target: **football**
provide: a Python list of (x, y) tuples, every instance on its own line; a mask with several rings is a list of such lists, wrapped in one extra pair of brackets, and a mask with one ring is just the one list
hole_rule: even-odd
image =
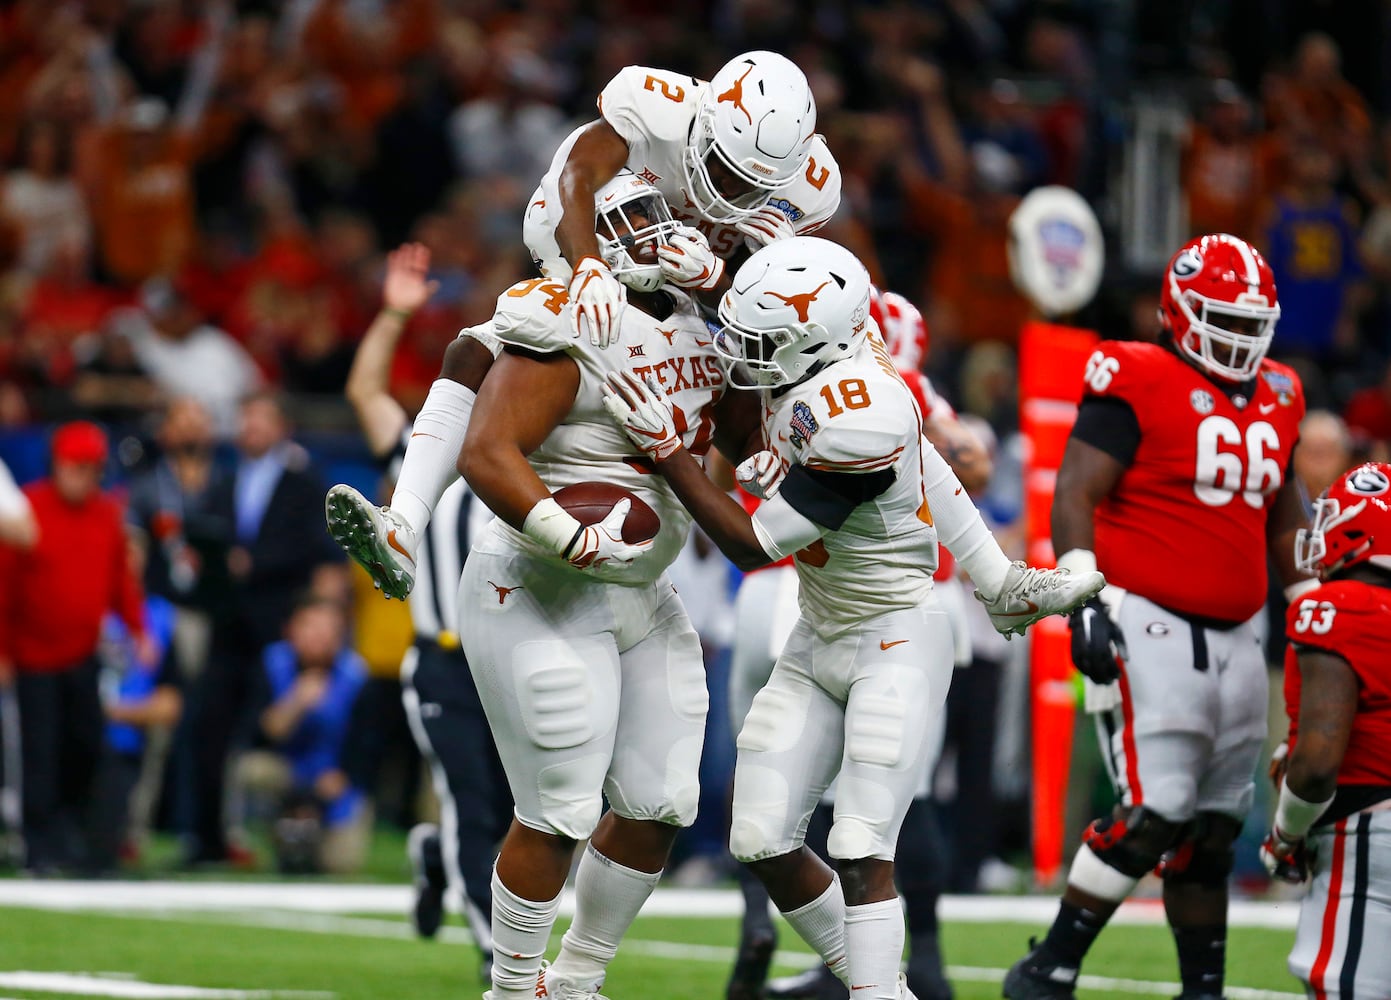
[(622, 536), (624, 541), (631, 544), (652, 539), (658, 532), (661, 523), (654, 510), (643, 500), (624, 488), (611, 484), (597, 481), (573, 484), (557, 491), (552, 495), (559, 505), (586, 526), (600, 522), (621, 499), (631, 500), (631, 508), (624, 522)]

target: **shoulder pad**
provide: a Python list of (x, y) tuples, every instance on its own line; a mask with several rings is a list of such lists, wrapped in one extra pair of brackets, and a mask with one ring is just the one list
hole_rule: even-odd
[(1158, 345), (1140, 342), (1104, 341), (1098, 344), (1088, 359), (1083, 378), (1083, 397), (1110, 398), (1132, 401), (1140, 394), (1154, 389), (1156, 372), (1171, 359), (1178, 360)]
[(491, 322), (490, 332), (501, 343), (541, 353), (562, 352), (573, 345), (568, 318), (568, 294), (564, 285), (541, 278), (515, 283), (497, 298), (497, 306)]
[(629, 66), (619, 71), (606, 86), (597, 100), (600, 115), (631, 145), (641, 142), (686, 142), (692, 117), (705, 84), (695, 78), (670, 71), (641, 66)]
[(781, 209), (788, 217), (798, 235), (809, 235), (822, 227), (833, 217), (839, 206), (841, 197), (842, 177), (839, 166), (822, 137), (818, 134), (813, 140), (807, 165), (801, 174), (793, 182), (770, 197), (769, 204)]
[[(868, 378), (870, 403), (857, 409), (849, 408), (822, 423), (808, 438), (808, 447), (802, 464), (813, 470), (857, 473), (892, 468), (900, 459), (908, 445), (917, 441), (920, 435), (920, 421), (911, 394), (900, 381)], [(793, 424), (795, 428), (799, 416), (815, 418), (809, 406), (803, 414), (797, 408), (808, 404), (794, 403)], [(833, 380), (826, 383), (834, 394), (842, 380)]]

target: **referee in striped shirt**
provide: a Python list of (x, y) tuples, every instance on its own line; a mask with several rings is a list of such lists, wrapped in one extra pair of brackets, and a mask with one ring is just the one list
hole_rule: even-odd
[[(492, 867), (497, 846), (511, 822), (514, 803), (457, 633), (457, 588), (471, 538), (492, 516), (460, 479), (445, 490), (418, 551), (415, 582), (409, 601), (416, 641), (402, 662), (403, 701), (414, 738), (430, 767), (441, 810), (441, 824), (420, 824), (412, 830), (407, 843), (416, 880), (416, 898), (412, 915), (418, 934), (431, 938), (442, 923), (446, 890), (461, 903), (483, 958), (485, 979), (493, 950), (490, 929)], [(426, 247), (408, 243), (388, 255), (383, 287), (383, 306), (365, 334), (354, 359), (346, 390), (372, 453), (397, 471), (412, 430), (406, 412), (388, 392), (388, 377), (395, 348), (411, 314), (428, 300), (436, 286), (427, 280), (430, 256)]]

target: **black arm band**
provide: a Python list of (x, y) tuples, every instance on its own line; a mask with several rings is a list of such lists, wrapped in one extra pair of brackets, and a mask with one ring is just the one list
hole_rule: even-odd
[(809, 469), (801, 465), (792, 465), (778, 491), (796, 511), (817, 524), (830, 530), (839, 530), (856, 506), (883, 494), (894, 482), (897, 474), (891, 469), (860, 473), (835, 472)]

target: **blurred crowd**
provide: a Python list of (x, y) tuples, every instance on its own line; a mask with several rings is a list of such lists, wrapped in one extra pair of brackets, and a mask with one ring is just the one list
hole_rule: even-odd
[[(1100, 300), (1075, 319), (1114, 337), (1154, 337), (1157, 275), (1128, 271), (1116, 228), (1133, 111), (1149, 99), (1178, 103), (1188, 120), (1169, 197), (1182, 199), (1185, 232), (1232, 231), (1263, 249), (1275, 270), (1284, 312), (1271, 356), (1297, 364), (1314, 408), (1299, 457), (1314, 490), (1363, 454), (1385, 458), (1391, 425), (1391, 147), (1383, 17), (1376, 4), (1228, 3), (1184, 6), (1092, 0), (737, 0), (692, 4), (528, 0), (13, 0), (0, 4), (0, 425), (8, 435), (73, 419), (94, 420), (111, 434), (100, 461), (117, 482), (148, 602), (164, 603), (157, 635), (104, 638), (101, 656), (141, 660), (181, 696), (135, 724), (160, 750), (122, 736), (125, 756), (158, 758), (120, 779), (135, 789), (135, 824), (159, 820), (187, 837), (189, 860), (227, 859), (258, 789), (292, 789), (333, 803), (335, 823), (370, 823), (384, 760), (405, 774), (413, 764), (393, 676), (410, 627), (346, 569), (322, 533), (322, 474), (291, 436), (294, 416), (316, 429), (350, 427), (341, 396), (355, 346), (379, 305), (383, 253), (408, 238), (429, 248), (438, 292), (412, 320), (392, 368), (392, 391), (413, 413), (458, 328), (487, 318), (499, 291), (531, 273), (519, 223), (528, 198), (563, 136), (595, 115), (594, 96), (621, 66), (646, 63), (706, 77), (736, 51), (768, 47), (788, 54), (808, 73), (824, 133), (844, 172), (843, 208), (825, 233), (857, 250), (880, 283), (920, 303), (933, 337), (927, 367), (942, 393), (998, 440), (997, 478), (984, 502), (1002, 527), (1020, 517), (1014, 341), (1031, 308), (1009, 280), (1006, 221), (1023, 194), (1044, 183), (1074, 186), (1096, 206), (1112, 250)], [(406, 825), (414, 814), (413, 777), (378, 814)], [(280, 761), (230, 766), (229, 747), (284, 748)], [(326, 746), (367, 748), (319, 768), (308, 730)], [(326, 865), (352, 868), (362, 849), (351, 835)], [(283, 510), (267, 506), (284, 476), (303, 482)], [(729, 641), (712, 612), (710, 647)]]

